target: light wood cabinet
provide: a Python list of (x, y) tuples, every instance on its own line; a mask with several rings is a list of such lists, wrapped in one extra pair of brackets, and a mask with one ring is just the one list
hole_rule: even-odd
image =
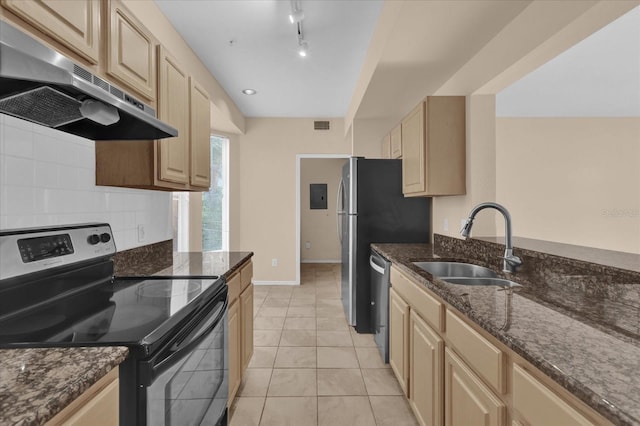
[(228, 338), (229, 346), (228, 364), (229, 378), (229, 397), (228, 406), (230, 406), (238, 390), (241, 380), (241, 322), (239, 308), (239, 302), (237, 298), (234, 302), (230, 303), (228, 314), (228, 328), (229, 334)]
[(443, 402), (442, 398), (443, 380), (443, 368), (444, 340), (412, 309), (410, 313), (409, 366), (409, 382), (410, 386), (409, 401), (420, 425), (427, 426), (438, 426), (443, 424)]
[(566, 426), (582, 426), (595, 425), (568, 404), (542, 383), (517, 364), (514, 364), (512, 377), (513, 383), (513, 406), (520, 425), (541, 426), (556, 424)]
[(106, 25), (107, 31), (105, 36), (107, 45), (106, 52), (106, 74), (112, 77), (152, 102), (156, 97), (156, 42), (153, 36), (131, 12), (124, 6), (120, 0), (109, 0), (106, 6)]
[(179, 133), (177, 137), (151, 141), (96, 141), (96, 185), (116, 186), (173, 191), (208, 191), (210, 183), (210, 101), (206, 92), (186, 71), (165, 48), (159, 46), (159, 85), (158, 96), (159, 118), (176, 127)]
[(190, 185), (209, 189), (210, 183), (210, 101), (207, 91), (192, 78), (190, 80), (190, 143), (191, 157), (190, 168), (191, 172), (190, 177)]
[(240, 297), (240, 303), (242, 330), (241, 361), (243, 372), (247, 368), (253, 354), (253, 285), (251, 285), (244, 290)]
[(253, 338), (253, 285), (251, 281), (253, 274), (253, 265), (250, 261), (245, 264), (231, 277), (227, 280), (229, 301), (230, 305), (229, 312), (229, 396), (228, 407), (232, 403), (239, 386), (253, 354), (254, 343)]
[(2, 0), (1, 5), (75, 53), (91, 64), (97, 64), (100, 56), (100, 0), (32, 0), (28, 1), (22, 0)]
[(118, 368), (116, 367), (94, 384), (75, 400), (61, 411), (46, 424), (48, 426), (58, 425), (71, 426), (90, 425), (101, 426), (111, 426), (119, 424), (119, 387)]
[(451, 349), (445, 348), (445, 426), (499, 426), (506, 425), (506, 405), (499, 399)]
[(381, 143), (381, 158), (386, 159), (390, 159), (391, 157), (391, 151), (390, 134), (386, 134)]
[(390, 289), (389, 308), (389, 363), (405, 395), (409, 395), (409, 306), (398, 294), (393, 288)]
[(401, 158), (403, 154), (402, 145), (402, 125), (400, 124), (391, 131), (390, 136), (390, 148), (391, 152), (390, 154), (391, 158), (396, 159)]
[(178, 129), (178, 137), (162, 139), (157, 142), (157, 162), (158, 174), (157, 178), (161, 181), (182, 184), (187, 184), (190, 178), (189, 173), (190, 150), (189, 143), (189, 101), (190, 85), (188, 73), (163, 46), (158, 46), (159, 72), (158, 103), (159, 107), (158, 118)]
[(419, 104), (401, 123), (401, 152), (403, 163), (403, 193), (408, 196), (460, 195), (466, 193), (465, 180), (465, 97), (428, 97), (426, 101)]

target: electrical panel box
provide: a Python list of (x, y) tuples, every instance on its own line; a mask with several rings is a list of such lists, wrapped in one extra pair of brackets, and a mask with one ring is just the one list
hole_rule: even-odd
[(310, 184), (310, 209), (327, 209), (327, 184)]

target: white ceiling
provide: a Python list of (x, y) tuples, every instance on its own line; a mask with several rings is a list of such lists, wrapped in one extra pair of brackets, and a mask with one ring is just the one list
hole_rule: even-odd
[[(231, 97), (243, 114), (248, 117), (341, 117), (345, 116), (358, 77), (382, 6), (382, 0), (300, 0), (299, 4), (304, 13), (303, 32), (310, 49), (307, 58), (299, 57), (296, 25), (290, 23), (288, 17), (291, 10), (291, 2), (287, 0), (155, 0), (158, 6)], [(247, 88), (256, 89), (257, 95), (249, 96), (240, 93)]]

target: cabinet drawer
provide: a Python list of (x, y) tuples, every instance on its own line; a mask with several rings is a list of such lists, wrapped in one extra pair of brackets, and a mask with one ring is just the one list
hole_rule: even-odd
[(242, 290), (244, 290), (251, 282), (253, 275), (253, 265), (251, 261), (241, 269), (240, 274), (242, 286)]
[(235, 300), (239, 297), (241, 290), (241, 277), (240, 273), (237, 273), (227, 280), (228, 290), (229, 306)]
[(513, 406), (523, 418), (527, 424), (532, 426), (554, 424), (561, 424), (565, 426), (591, 425), (594, 424), (584, 417), (553, 392), (517, 364), (513, 364)]
[(474, 330), (455, 314), (447, 309), (446, 316), (447, 330), (446, 334), (449, 341), (470, 366), (488, 383), (496, 390), (501, 393), (505, 393), (505, 356), (503, 352)]
[(444, 331), (444, 307), (442, 303), (427, 293), (425, 289), (420, 288), (420, 285), (413, 282), (408, 279), (398, 270), (393, 267), (391, 269), (391, 285), (395, 290), (404, 300), (408, 301), (412, 308), (425, 320), (438, 331)]

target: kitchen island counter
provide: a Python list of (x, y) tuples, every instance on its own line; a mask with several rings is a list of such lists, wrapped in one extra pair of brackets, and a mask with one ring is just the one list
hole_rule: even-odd
[[(540, 370), (578, 398), (615, 424), (633, 425), (640, 424), (640, 381), (637, 372), (640, 367), (640, 341), (638, 337), (637, 320), (640, 310), (640, 280), (637, 273), (622, 270), (604, 271), (594, 274), (583, 265), (560, 262), (557, 258), (547, 264), (556, 266), (548, 269), (540, 266), (546, 255), (516, 248), (517, 254), (523, 256), (527, 270), (508, 277), (524, 286), (511, 294), (490, 286), (467, 286), (450, 284), (435, 277), (412, 263), (422, 261), (461, 261), (487, 266), (499, 272), (493, 259), (484, 257), (483, 249), (475, 250), (476, 256), (458, 251), (444, 245), (418, 244), (372, 244), (372, 248), (388, 259), (403, 273), (417, 283), (425, 287)], [(496, 244), (495, 250), (503, 250), (504, 246)]]
[(71, 347), (67, 348), (0, 349), (0, 425), (18, 425), (23, 426), (44, 424), (81, 395), (95, 383), (126, 359), (128, 353), (127, 347)]

